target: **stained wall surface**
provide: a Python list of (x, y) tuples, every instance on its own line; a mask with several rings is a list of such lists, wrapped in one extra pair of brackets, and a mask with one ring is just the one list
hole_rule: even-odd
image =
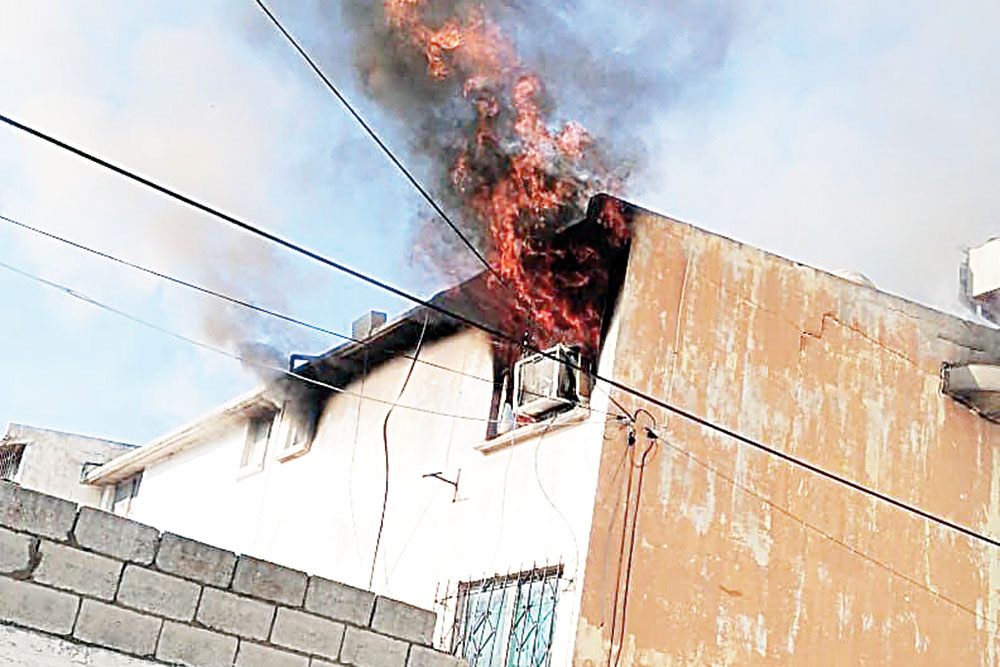
[[(618, 391), (614, 396), (629, 409), (645, 408), (634, 448), (619, 424), (606, 428), (574, 662), (579, 665), (864, 664), (998, 664), (1000, 608), (1000, 550), (876, 500)], [(769, 446), (982, 533), (1000, 538), (1000, 429), (941, 393), (942, 363), (1000, 360), (1000, 339), (996, 332), (671, 220), (643, 213), (635, 220), (635, 236), (621, 306), (614, 375), (620, 381)], [(652, 442), (643, 430), (654, 421), (662, 439)], [(650, 447), (644, 468), (640, 454)]]
[(92, 506), (100, 506), (102, 490), (80, 484), (85, 467), (101, 465), (120, 455), (133, 450), (135, 446), (106, 440), (17, 424), (10, 424), (5, 435), (7, 440), (25, 444), (21, 462), (15, 480), (24, 487), (55, 495)]

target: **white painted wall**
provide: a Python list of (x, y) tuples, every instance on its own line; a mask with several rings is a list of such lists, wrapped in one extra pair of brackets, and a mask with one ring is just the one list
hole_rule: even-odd
[[(370, 587), (369, 580), (384, 491), (385, 465), (382, 426), (388, 405), (347, 395), (333, 395), (322, 414), (311, 450), (300, 458), (279, 463), (270, 450), (262, 473), (236, 478), (246, 431), (233, 427), (206, 442), (147, 468), (130, 516), (157, 527), (362, 587), (436, 611), (435, 594), (447, 584), (529, 569), (536, 565), (564, 563), (566, 587), (558, 606), (553, 666), (570, 664), (590, 528), (605, 415), (595, 412), (583, 423), (554, 430), (485, 455), (473, 447), (484, 440), (492, 393), (492, 363), (485, 335), (468, 331), (425, 345), (420, 358), (488, 380), (473, 379), (418, 363), (400, 403), (473, 419), (460, 419), (396, 408), (388, 423), (389, 493), (384, 532)], [(411, 362), (401, 357), (384, 364), (347, 388), (350, 392), (388, 401), (395, 400)], [(460, 474), (458, 501), (453, 503), (453, 487), (422, 475), (436, 471), (453, 480)], [(592, 402), (595, 410), (606, 411), (607, 395), (598, 390)], [(611, 350), (606, 350), (600, 366), (610, 368)]]

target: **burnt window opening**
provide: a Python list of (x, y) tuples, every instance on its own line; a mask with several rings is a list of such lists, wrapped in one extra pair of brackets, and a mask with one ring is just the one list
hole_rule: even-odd
[(534, 423), (588, 402), (601, 351), (618, 304), (628, 265), (633, 209), (606, 195), (592, 197), (585, 219), (554, 231), (548, 238), (539, 238), (525, 255), (524, 270), (539, 282), (539, 293), (546, 297), (534, 301), (530, 298), (514, 307), (506, 303), (507, 316), (501, 315), (501, 330), (508, 332), (508, 340), (515, 338), (529, 342), (529, 347), (546, 353), (525, 352), (518, 346), (502, 340), (493, 340), (493, 393), (486, 438), (492, 439), (525, 424)]
[(263, 470), (269, 442), (273, 432), (276, 415), (278, 414), (276, 410), (263, 410), (251, 416), (247, 421), (247, 432), (241, 455), (239, 470), (240, 474), (248, 474)]
[(311, 448), (320, 412), (320, 405), (308, 397), (303, 395), (297, 399), (289, 399), (284, 401), (280, 412), (275, 419), (270, 438), (276, 441), (277, 447), (277, 459), (283, 462), (306, 454)]
[(15, 481), (20, 468), (21, 463), (25, 446), (24, 444), (15, 444), (11, 445), (7, 445), (0, 449), (0, 480), (11, 481)]
[(556, 611), (563, 568), (559, 565), (459, 584), (451, 651), (466, 660), (470, 667), (544, 667), (550, 663)]
[(590, 385), (594, 364), (577, 346), (558, 345), (541, 353), (528, 353), (514, 359), (508, 354), (495, 354), (494, 359), (494, 388), (487, 439), (491, 439), (507, 433), (521, 426), (541, 421), (589, 402)]

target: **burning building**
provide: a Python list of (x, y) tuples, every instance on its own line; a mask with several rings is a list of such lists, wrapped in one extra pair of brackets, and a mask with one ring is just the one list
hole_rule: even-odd
[(606, 278), (591, 293), (571, 279), (560, 286), (563, 299), (596, 309), (594, 335), (550, 340), (552, 354), (542, 356), (463, 323), (467, 317), (502, 332), (512, 316), (486, 271), (431, 301), (459, 319), (422, 306), (386, 323), (368, 316), (357, 332), (362, 338), (317, 357), (292, 360), (301, 392), (253, 392), (90, 473), (85, 482), (110, 489), (142, 472), (142, 486), (127, 512), (139, 521), (360, 586), (439, 612), (435, 642), (475, 664), (597, 664), (886, 662), (991, 663), (996, 657), (999, 579), (994, 547), (777, 458), (596, 379), (610, 379), (824, 470), (995, 539), (1000, 533), (999, 426), (942, 389), (942, 370), (1000, 362), (1000, 338), (995, 331), (605, 197), (597, 197), (582, 220), (549, 239), (556, 249), (608, 238), (602, 216), (611, 204), (628, 222), (628, 240), (606, 245)]
[[(85, 483), (104, 487), (112, 510), (114, 487), (142, 475), (142, 489), (126, 509), (132, 518), (255, 556), (284, 563), (438, 611), (437, 644), (477, 665), (614, 665), (855, 662), (998, 662), (1000, 568), (996, 548), (864, 492), (872, 491), (996, 539), (1000, 534), (1000, 430), (947, 382), (952, 370), (1000, 363), (1000, 339), (994, 331), (881, 292), (870, 285), (806, 267), (594, 192), (619, 189), (628, 162), (577, 123), (557, 121), (541, 77), (525, 65), (482, 4), (388, 0), (349, 3), (349, 16), (362, 35), (356, 61), (368, 93), (413, 126), (416, 148), (432, 158), (434, 186), (457, 229), (486, 266), (428, 303), (388, 322), (369, 314), (356, 329), (356, 340), (314, 358), (293, 357), (288, 381), (253, 392), (88, 474)], [(440, 267), (471, 257), (436, 219), (418, 237)], [(817, 467), (856, 485), (846, 486), (814, 472)]]

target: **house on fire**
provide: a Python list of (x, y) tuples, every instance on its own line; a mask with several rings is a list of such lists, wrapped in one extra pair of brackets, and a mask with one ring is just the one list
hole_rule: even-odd
[[(352, 341), (315, 358), (292, 357), (293, 378), (236, 398), (213, 412), (89, 472), (84, 483), (104, 488), (106, 507), (161, 528), (386, 594), (438, 612), (437, 643), (479, 665), (960, 663), (1000, 663), (1000, 550), (789, 462), (665, 408), (665, 404), (983, 535), (1000, 538), (1000, 425), (969, 396), (1000, 391), (1000, 387), (968, 384), (1000, 362), (998, 332), (626, 204), (630, 242), (602, 256), (607, 276), (591, 299), (600, 312), (593, 346), (555, 346), (545, 355), (524, 351), (441, 310), (495, 327), (508, 315), (494, 305), (491, 282), (483, 275), (440, 295), (389, 323), (373, 313), (359, 321)], [(560, 244), (593, 234), (605, 199), (598, 199), (584, 220), (560, 233)]]

